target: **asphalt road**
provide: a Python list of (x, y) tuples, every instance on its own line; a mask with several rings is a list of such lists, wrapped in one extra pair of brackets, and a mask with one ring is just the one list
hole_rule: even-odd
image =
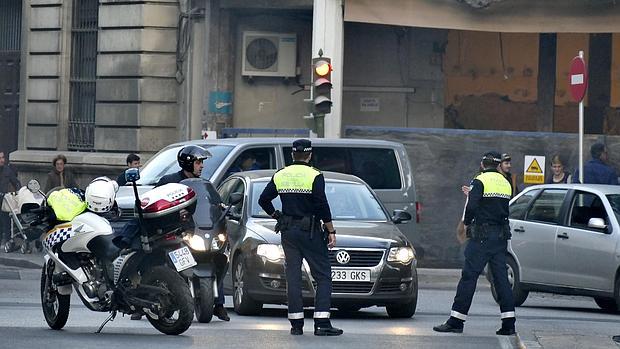
[[(158, 333), (146, 320), (132, 321), (127, 317), (120, 317), (106, 326), (101, 334), (93, 334), (108, 314), (91, 312), (81, 305), (76, 297), (72, 297), (72, 308), (67, 326), (61, 331), (49, 330), (43, 318), (39, 301), (39, 270), (0, 267), (0, 344), (0, 348), (112, 348), (116, 347), (159, 348), (181, 347), (186, 348), (254, 348), (258, 347), (281, 348), (491, 348), (517, 348), (517, 338), (495, 336), (494, 332), (499, 325), (499, 310), (493, 300), (487, 287), (481, 287), (476, 294), (464, 334), (439, 334), (432, 331), (432, 326), (443, 322), (447, 317), (454, 293), (453, 288), (432, 288), (433, 284), (427, 284), (420, 290), (418, 310), (413, 319), (391, 320), (382, 308), (368, 308), (352, 315), (339, 314), (336, 310), (332, 315), (333, 324), (344, 329), (345, 335), (338, 337), (316, 337), (312, 335), (312, 312), (306, 312), (306, 335), (297, 337), (290, 336), (285, 307), (278, 306), (268, 307), (261, 316), (247, 317), (238, 316), (231, 311), (231, 321), (227, 323), (215, 319), (209, 324), (194, 323), (188, 331), (180, 336), (168, 336)], [(590, 298), (552, 296), (534, 293), (521, 308), (517, 308), (517, 327), (522, 342), (529, 348), (619, 348), (609, 337), (620, 332), (620, 315), (602, 313)], [(227, 297), (227, 305), (231, 305), (231, 298)]]

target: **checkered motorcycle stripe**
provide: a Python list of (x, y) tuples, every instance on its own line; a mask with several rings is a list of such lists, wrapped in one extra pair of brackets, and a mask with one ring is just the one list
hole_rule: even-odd
[(66, 241), (74, 235), (71, 224), (70, 226), (65, 226), (59, 227), (55, 230), (49, 233), (45, 239), (44, 243), (45, 243), (47, 249), (51, 250), (56, 244)]

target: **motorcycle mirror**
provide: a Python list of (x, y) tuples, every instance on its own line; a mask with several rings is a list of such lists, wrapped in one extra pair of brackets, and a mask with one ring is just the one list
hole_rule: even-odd
[(125, 178), (126, 182), (130, 183), (131, 182), (135, 182), (140, 179), (139, 169), (137, 168), (130, 168), (125, 171)]
[(228, 201), (229, 205), (235, 205), (239, 203), (243, 200), (243, 193), (237, 192), (233, 192), (235, 193), (231, 193), (229, 198)]
[(27, 185), (28, 190), (32, 192), (33, 193), (38, 193), (40, 190), (40, 183), (36, 180), (33, 179), (28, 182)]

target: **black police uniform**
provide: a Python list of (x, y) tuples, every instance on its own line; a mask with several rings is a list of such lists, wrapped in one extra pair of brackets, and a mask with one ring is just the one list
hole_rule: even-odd
[[(304, 320), (302, 289), (302, 259), (306, 260), (310, 268), (311, 274), (317, 284), (316, 288), (314, 316), (315, 328), (315, 335), (335, 335), (342, 334), (341, 330), (333, 328), (329, 319), (330, 315), (332, 286), (331, 279), (331, 268), (325, 236), (320, 229), (320, 220), (326, 223), (331, 222), (331, 212), (325, 193), (325, 184), (324, 177), (319, 170), (313, 168), (304, 162), (296, 161), (292, 164), (278, 171), (267, 185), (259, 198), (259, 205), (264, 209), (266, 213), (273, 216), (275, 209), (271, 201), (279, 195), (282, 203), (281, 232), (281, 240), (285, 256), (285, 270), (287, 282), (288, 318), (292, 325), (291, 334), (301, 334)], [(293, 152), (310, 152), (312, 148), (309, 140), (298, 140), (293, 143)]]
[(478, 278), (484, 267), (488, 263), (493, 276), (494, 285), (497, 292), (501, 311), (502, 327), (495, 333), (503, 335), (514, 334), (515, 316), (513, 296), (507, 275), (506, 263), (507, 241), (511, 237), (508, 222), (508, 205), (511, 194), (511, 186), (505, 177), (494, 169), (486, 169), (473, 180), (465, 215), (464, 224), (468, 226), (468, 234), (469, 240), (465, 249), (465, 262), (452, 307), (451, 316), (446, 323), (434, 327), (434, 331), (445, 332), (462, 332), (464, 322), (467, 316), (475, 291)]

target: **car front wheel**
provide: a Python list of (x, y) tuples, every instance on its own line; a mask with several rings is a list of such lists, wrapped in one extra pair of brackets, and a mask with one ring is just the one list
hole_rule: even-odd
[[(525, 301), (529, 294), (529, 290), (524, 290), (520, 281), (520, 276), (516, 262), (512, 258), (508, 257), (506, 266), (507, 268), (508, 279), (512, 290), (514, 302), (515, 307), (521, 306)], [(493, 281), (492, 273), (489, 269), (489, 276), (488, 278), (491, 285), (491, 292), (494, 299), (499, 304), (499, 299), (498, 294)]]
[(239, 255), (234, 261), (233, 272), (233, 303), (235, 312), (240, 315), (257, 315), (262, 309), (262, 304), (251, 299), (247, 292), (247, 276), (243, 261), (243, 256)]

